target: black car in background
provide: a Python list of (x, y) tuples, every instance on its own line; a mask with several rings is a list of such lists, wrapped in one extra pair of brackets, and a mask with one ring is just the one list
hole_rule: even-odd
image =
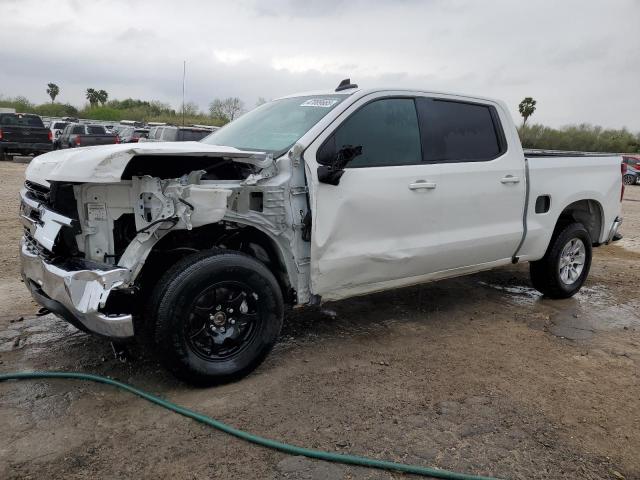
[(50, 151), (53, 147), (51, 131), (45, 127), (39, 115), (19, 113), (0, 113), (0, 160), (11, 160), (12, 155), (36, 155)]

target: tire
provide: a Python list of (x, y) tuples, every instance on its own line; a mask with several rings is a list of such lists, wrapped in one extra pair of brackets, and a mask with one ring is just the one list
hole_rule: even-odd
[(243, 377), (260, 365), (275, 344), (283, 323), (284, 303), (281, 289), (275, 277), (265, 265), (252, 257), (240, 253), (217, 250), (213, 250), (190, 255), (180, 260), (164, 274), (155, 288), (150, 300), (149, 311), (153, 317), (148, 320), (152, 329), (152, 343), (162, 362), (178, 377), (190, 383), (203, 386), (230, 382)]
[[(546, 296), (556, 299), (568, 298), (574, 295), (579, 291), (587, 277), (590, 269), (592, 258), (592, 241), (589, 233), (581, 223), (572, 223), (562, 227), (558, 227), (555, 232), (545, 255), (541, 260), (530, 263), (530, 275), (533, 287)], [(566, 266), (566, 260), (571, 260), (570, 266)]]
[(637, 180), (636, 176), (629, 174), (625, 174), (623, 177), (623, 184), (626, 185), (633, 185), (635, 184)]

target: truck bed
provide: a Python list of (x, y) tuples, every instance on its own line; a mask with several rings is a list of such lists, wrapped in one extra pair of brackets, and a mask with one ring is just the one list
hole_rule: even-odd
[(526, 220), (526, 237), (520, 251), (520, 258), (525, 260), (541, 258), (549, 243), (557, 219), (561, 214), (563, 209), (575, 202), (581, 202), (581, 208), (590, 213), (597, 213), (598, 223), (592, 226), (592, 239), (595, 244), (605, 243), (608, 239), (609, 229), (618, 215), (622, 189), (621, 170), (622, 157), (616, 154), (585, 152), (571, 152), (547, 150), (524, 150), (527, 161), (527, 196), (525, 216)]

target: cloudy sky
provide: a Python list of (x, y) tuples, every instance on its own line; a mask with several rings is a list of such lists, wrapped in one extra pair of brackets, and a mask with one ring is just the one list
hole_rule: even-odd
[(25, 95), (38, 104), (47, 100), (46, 83), (53, 81), (61, 87), (60, 101), (82, 106), (86, 87), (108, 90), (111, 98), (157, 99), (178, 106), (181, 101), (182, 61), (187, 61), (186, 97), (204, 109), (214, 97), (239, 96), (250, 108), (260, 96), (268, 99), (300, 91), (335, 87), (341, 78), (349, 77), (361, 86), (401, 86), (476, 94), (504, 99), (517, 116), (517, 105), (524, 96), (533, 96), (539, 103), (533, 121), (553, 126), (584, 122), (640, 131), (640, 0), (549, 0), (527, 1), (499, 0), (304, 0), (154, 1), (0, 0), (0, 94), (5, 96)]

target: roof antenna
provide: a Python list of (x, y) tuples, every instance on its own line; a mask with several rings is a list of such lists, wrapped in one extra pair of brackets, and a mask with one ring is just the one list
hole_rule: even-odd
[(358, 84), (352, 84), (349, 78), (346, 78), (341, 81), (338, 86), (335, 90), (336, 92), (348, 89), (357, 88), (358, 88)]

